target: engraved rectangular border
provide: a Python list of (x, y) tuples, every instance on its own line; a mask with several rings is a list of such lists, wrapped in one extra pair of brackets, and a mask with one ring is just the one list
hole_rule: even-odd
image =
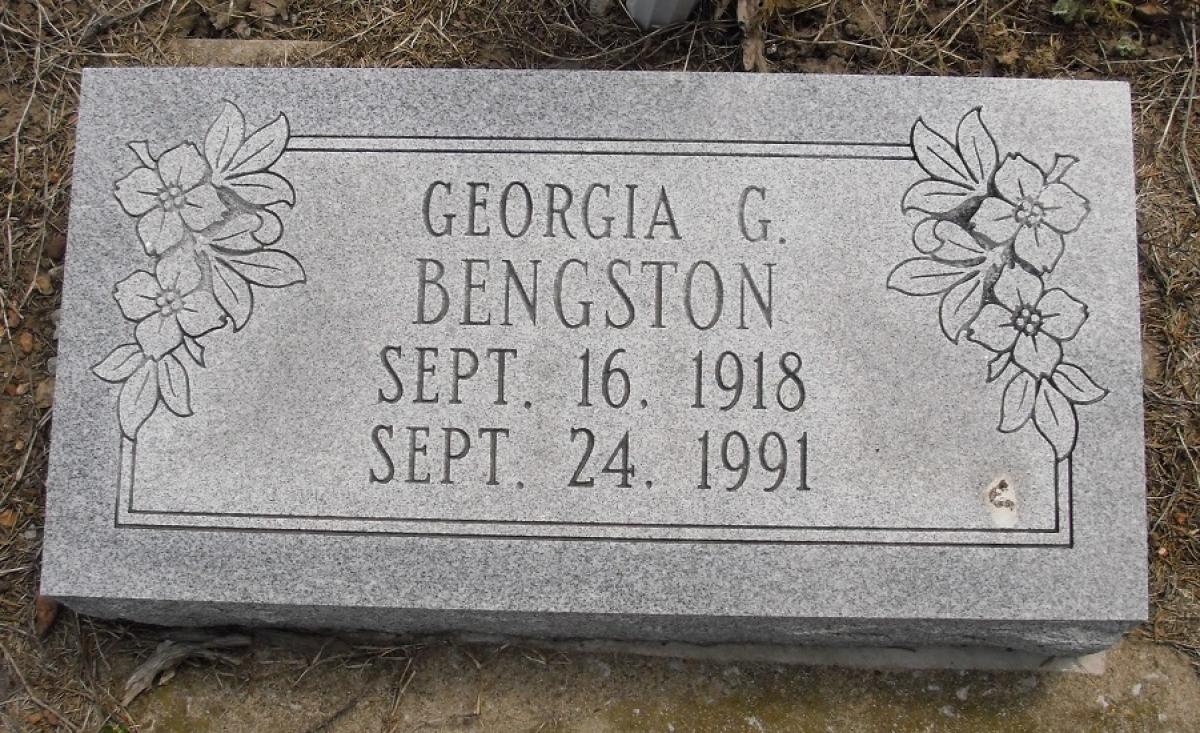
[[(132, 507), (137, 444), (122, 437), (113, 527), (129, 529), (429, 537), (483, 539), (676, 543), (970, 547), (1072, 548), (1074, 544), (1073, 517), (1073, 471), (1071, 458), (1056, 463), (1054, 474), (1054, 526), (1029, 529), (1002, 528), (754, 525), (462, 519), (143, 510)], [(353, 154), (424, 154), (631, 156), (666, 157), (914, 161), (909, 144), (888, 142), (683, 139), (622, 137), (557, 137), (416, 135), (402, 136), (313, 134), (292, 136), (284, 153)], [(757, 532), (781, 535), (788, 533), (889, 533), (913, 535), (950, 535), (954, 539), (879, 539), (698, 536), (700, 532), (740, 534)], [(605, 533), (668, 529), (686, 536), (663, 537)], [(378, 529), (319, 526), (333, 521), (381, 525)], [(258, 526), (247, 523), (254, 520), (301, 523), (311, 526)], [(396, 524), (421, 525), (410, 529), (383, 529)], [(487, 528), (491, 531), (465, 531), (466, 527)]]
[[(349, 515), (321, 515), (147, 510), (133, 508), (133, 489), (137, 445), (122, 437), (120, 451), (121, 464), (114, 516), (114, 527), (136, 529), (205, 530), (257, 532), (441, 537), (454, 538), (690, 543), (759, 544), (802, 544), (1007, 547), (1073, 547), (1073, 474), (1070, 460), (1056, 462), (1054, 496), (1055, 517), (1053, 527), (1028, 529), (996, 528), (706, 524), (463, 519), (407, 517), (365, 517)], [(713, 531), (733, 533), (760, 532), (780, 535), (799, 532), (952, 535), (962, 539), (946, 540), (893, 539), (885, 538), (866, 540), (828, 538), (794, 539), (767, 537), (707, 537), (688, 534)], [(381, 526), (421, 525), (410, 529), (371, 529), (321, 526), (331, 522), (354, 522)], [(690, 536), (630, 536), (626, 534), (604, 534), (610, 532), (673, 530)], [(261, 526), (240, 520), (302, 523), (308, 526)], [(463, 527), (489, 528), (493, 531), (464, 531)], [(984, 541), (983, 537), (999, 537), (1002, 541)], [(1014, 541), (1012, 537), (1024, 537), (1026, 541)]]

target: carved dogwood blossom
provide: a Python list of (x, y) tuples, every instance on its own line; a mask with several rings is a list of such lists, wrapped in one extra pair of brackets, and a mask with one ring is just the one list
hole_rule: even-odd
[(133, 342), (119, 345), (92, 369), (99, 378), (121, 385), (118, 401), (118, 418), (123, 435), (131, 441), (160, 404), (181, 418), (192, 414), (189, 365), (204, 367), (204, 345), (198, 340), (230, 324), (239, 331), (252, 316), (253, 286), (280, 288), (305, 281), (304, 269), (292, 255), (272, 246), (282, 235), (282, 223), (272, 207), (294, 205), (294, 189), (285, 178), (269, 170), (283, 153), (290, 131), (284, 114), (246, 136), (244, 115), (236, 105), (226, 101), (219, 115), (207, 131), (202, 154), (195, 144), (184, 142), (155, 157), (145, 141), (128, 144), (143, 165), (114, 183), (114, 194), (123, 211), (137, 219), (136, 233), (151, 263), (117, 283), (112, 294), (125, 319), (135, 323)]
[(1048, 173), (1021, 154), (1009, 154), (1001, 161), (995, 142), (976, 108), (961, 118), (953, 143), (919, 120), (913, 125), (910, 142), (916, 161), (928, 177), (911, 186), (903, 197), (902, 210), (922, 214), (911, 239), (921, 256), (904, 260), (889, 273), (888, 288), (913, 296), (940, 296), (939, 321), (944, 335), (957, 344), (963, 336), (994, 354), (988, 366), (988, 382), (1008, 375), (1001, 401), (999, 431), (1015, 432), (1031, 422), (1052, 447), (1057, 460), (1067, 460), (1075, 448), (1078, 431), (1076, 405), (1095, 403), (1108, 394), (1080, 366), (1064, 361), (1063, 344), (1073, 340), (1089, 316), (1086, 305), (1062, 288), (1047, 288), (1045, 279), (1056, 267), (1066, 246), (1064, 236), (1076, 231), (1089, 213), (1089, 202), (1061, 179), (1078, 159), (1057, 154)]

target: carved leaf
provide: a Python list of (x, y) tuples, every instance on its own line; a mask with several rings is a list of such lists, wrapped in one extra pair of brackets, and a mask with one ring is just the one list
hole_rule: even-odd
[(231, 164), (243, 141), (245, 130), (244, 118), (240, 110), (230, 102), (226, 101), (220, 114), (210, 127), (205, 138), (204, 149), (205, 157), (211, 168), (213, 183), (220, 185), (224, 179), (224, 174)]
[(932, 129), (922, 120), (918, 119), (911, 130), (910, 139), (912, 149), (919, 165), (933, 178), (958, 184), (969, 189), (974, 189), (976, 181), (972, 176), (965, 161), (953, 144)]
[(1097, 402), (1102, 399), (1108, 394), (1108, 390), (1101, 387), (1081, 368), (1073, 364), (1064, 362), (1059, 364), (1051, 378), (1055, 386), (1071, 402), (1075, 404), (1089, 404)]
[(256, 214), (247, 212), (239, 214), (225, 221), (204, 236), (212, 246), (234, 251), (250, 251), (260, 248), (260, 244), (254, 239), (254, 231), (260, 227), (260, 219)]
[(136, 440), (137, 433), (141, 426), (152, 414), (159, 400), (157, 366), (153, 360), (145, 360), (122, 386), (118, 400), (118, 417), (122, 433), (131, 440)]
[(196, 339), (184, 333), (183, 342), (185, 349), (189, 356), (197, 365), (202, 367), (205, 365), (204, 360), (204, 355), (205, 349)]
[(888, 278), (888, 287), (910, 295), (921, 296), (933, 295), (944, 292), (965, 279), (970, 271), (951, 263), (945, 263), (926, 257), (904, 260), (892, 271)]
[(986, 252), (973, 235), (961, 226), (951, 221), (938, 221), (934, 227), (934, 238), (938, 244), (937, 248), (929, 253), (937, 259), (945, 261), (973, 265), (980, 264), (986, 256)]
[(218, 259), (251, 283), (267, 287), (285, 287), (305, 280), (305, 272), (295, 257), (281, 250), (271, 249), (244, 253), (218, 255)]
[(243, 143), (234, 157), (229, 168), (227, 178), (265, 170), (277, 161), (283, 151), (289, 136), (289, 124), (285, 115), (280, 114), (275, 120), (256, 131)]
[(942, 242), (935, 237), (935, 229), (940, 220), (932, 217), (924, 219), (914, 228), (912, 240), (915, 248), (923, 254), (930, 254), (938, 249), (942, 246)]
[(914, 210), (932, 214), (947, 214), (980, 197), (972, 188), (956, 183), (940, 180), (926, 179), (908, 188), (903, 198), (902, 209), (906, 212)]
[(1004, 351), (999, 353), (989, 361), (987, 382), (992, 382), (999, 378), (1007, 368), (1011, 362), (1011, 352)]
[(998, 165), (998, 151), (994, 140), (982, 122), (980, 109), (976, 108), (961, 119), (956, 133), (957, 149), (975, 183), (977, 191), (986, 192), (990, 180)]
[(1048, 380), (1041, 380), (1039, 386), (1034, 409), (1034, 421), (1038, 430), (1052, 446), (1057, 460), (1062, 460), (1070, 456), (1075, 446), (1077, 431), (1077, 420), (1074, 407), (1068, 399)]
[(268, 172), (258, 172), (231, 177), (226, 180), (226, 184), (247, 202), (253, 205), (262, 206), (278, 203), (294, 204), (295, 198), (294, 190), (290, 183), (281, 176)]
[(171, 412), (179, 416), (184, 417), (191, 415), (192, 411), (190, 400), (190, 387), (188, 374), (182, 363), (171, 353), (162, 358), (158, 363), (157, 371), (158, 389), (164, 403)]
[(97, 376), (103, 380), (114, 383), (123, 382), (136, 372), (146, 359), (140, 348), (136, 343), (127, 343), (117, 347), (99, 363), (94, 366), (92, 370)]
[(213, 275), (213, 293), (219, 305), (229, 315), (233, 322), (235, 330), (240, 330), (248, 320), (252, 311), (253, 297), (250, 287), (243, 277), (221, 261), (216, 261), (212, 269)]
[(1025, 371), (1019, 371), (1009, 382), (1006, 386), (1002, 398), (1000, 423), (998, 428), (1001, 432), (1008, 433), (1017, 431), (1027, 423), (1032, 415), (1036, 401), (1037, 387), (1037, 380)]
[(968, 328), (982, 310), (984, 290), (982, 279), (977, 273), (972, 273), (968, 278), (957, 284), (947, 291), (940, 302), (939, 315), (941, 327), (946, 337), (956, 343), (962, 332)]
[(256, 212), (260, 219), (260, 225), (257, 230), (252, 233), (253, 238), (263, 245), (270, 245), (279, 240), (282, 235), (282, 223), (278, 216), (268, 209), (260, 209)]

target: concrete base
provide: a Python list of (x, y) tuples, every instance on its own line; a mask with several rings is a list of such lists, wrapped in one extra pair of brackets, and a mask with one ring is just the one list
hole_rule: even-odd
[(698, 4), (698, 0), (628, 0), (627, 7), (630, 16), (643, 28), (655, 27), (683, 21)]
[(973, 649), (1004, 652), (1013, 664), (1041, 666), (1051, 657), (1087, 655), (1111, 647), (1134, 623), (1109, 621), (1009, 621), (946, 619), (840, 619), (723, 617), (678, 617), (637, 615), (428, 610), (392, 608), (357, 608), (316, 605), (284, 605), (217, 603), (64, 597), (58, 599), (80, 613), (111, 619), (123, 619), (165, 626), (218, 627), (243, 626), (298, 628), (319, 631), (373, 631), (391, 634), (446, 635), (456, 638), (503, 638), (537, 639), (585, 645), (594, 643), (625, 644), (669, 657), (690, 648), (761, 651), (768, 657), (789, 650), (796, 664), (820, 664), (830, 648), (845, 650), (836, 657), (851, 667), (857, 659), (871, 667), (903, 666), (992, 668), (951, 661), (945, 654), (917, 654), (917, 650)]

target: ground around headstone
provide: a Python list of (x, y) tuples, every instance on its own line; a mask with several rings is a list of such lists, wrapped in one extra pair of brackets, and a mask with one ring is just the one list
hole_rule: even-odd
[[(773, 678), (742, 665), (687, 674), (688, 663), (621, 659), (616, 668), (623, 687), (597, 682), (615, 676), (611, 660), (568, 662), (506, 650), (496, 662), (479, 649), (433, 649), (417, 669), (426, 671), (404, 687), (404, 659), (382, 662), (400, 668), (367, 689), (361, 677), (379, 672), (356, 657), (321, 653), (322, 642), (295, 651), (290, 661), (265, 656), (241, 666), (191, 665), (126, 709), (119, 703), (125, 678), (158, 641), (156, 632), (90, 622), (36, 603), (46, 436), (53, 394), (55, 314), (62, 257), (78, 67), (86, 63), (181, 64), (162, 40), (174, 37), (246, 37), (328, 41), (335, 47), (313, 64), (368, 65), (632, 68), (734, 70), (743, 56), (732, 18), (643, 35), (614, 13), (599, 21), (551, 2), (463, 2), (453, 14), (440, 14), (443, 4), (415, 2), (397, 11), (330, 1), (278, 16), (263, 3), (231, 20), (227, 3), (133, 4), (107, 13), (85, 4), (16, 2), (0, 5), (0, 23), (13, 81), (0, 89), (0, 152), (8, 218), (4, 231), (4, 388), (0, 400), (0, 651), (0, 727), (21, 730), (133, 730), (203, 730), (202, 721), (270, 721), (277, 728), (361, 730), (347, 723), (391, 713), (372, 697), (364, 708), (346, 703), (366, 689), (387, 699), (398, 681), (398, 729), (459, 730), (477, 727), (474, 710), (531, 730), (639, 728), (643, 713), (660, 709), (667, 698), (642, 694), (657, 685), (688, 686), (668, 703), (676, 709), (709, 700), (728, 702), (716, 714), (675, 718), (727, 730), (789, 729), (821, 730), (832, 714), (808, 690), (850, 698), (839, 730), (860, 730), (870, 722), (899, 720), (898, 730), (960, 730), (966, 709), (948, 675), (791, 670), (793, 706), (773, 705)], [(1183, 3), (1084, 4), (1021, 2), (999, 9), (967, 3), (930, 3), (904, 7), (872, 2), (791, 3), (767, 13), (764, 59), (779, 71), (1130, 78), (1134, 87), (1143, 287), (1153, 621), (1111, 655), (1103, 678), (1016, 675), (1006, 678), (1010, 730), (1191, 730), (1200, 720), (1173, 715), (1197, 697), (1191, 670), (1200, 646), (1200, 540), (1196, 528), (1200, 490), (1195, 472), (1198, 416), (1194, 317), (1198, 279), (1194, 166), (1198, 125), (1189, 90), (1196, 71), (1195, 34)], [(565, 698), (580, 700), (591, 717), (536, 717)], [(969, 674), (968, 701), (981, 701), (994, 676)], [(913, 717), (894, 691), (901, 686), (923, 717)], [(595, 676), (570, 673), (573, 668), (594, 664)], [(282, 668), (274, 683), (256, 676)], [(495, 675), (484, 678), (469, 653)], [(979, 731), (996, 729), (974, 717)], [(595, 698), (580, 684), (598, 685)]]
[(1200, 727), (1200, 682), (1182, 655), (1146, 642), (1126, 641), (1109, 653), (1103, 675), (1020, 672), (992, 673), (948, 671), (875, 672), (832, 668), (659, 659), (613, 654), (564, 653), (524, 647), (463, 646), (440, 642), (398, 647), (354, 648), (319, 638), (281, 639), (254, 651), (243, 665), (183, 669), (170, 683), (149, 692), (131, 706), (131, 711), (150, 731), (322, 730), (334, 733), (371, 730), (652, 731), (955, 731), (961, 733), (1106, 730), (1183, 733)]

